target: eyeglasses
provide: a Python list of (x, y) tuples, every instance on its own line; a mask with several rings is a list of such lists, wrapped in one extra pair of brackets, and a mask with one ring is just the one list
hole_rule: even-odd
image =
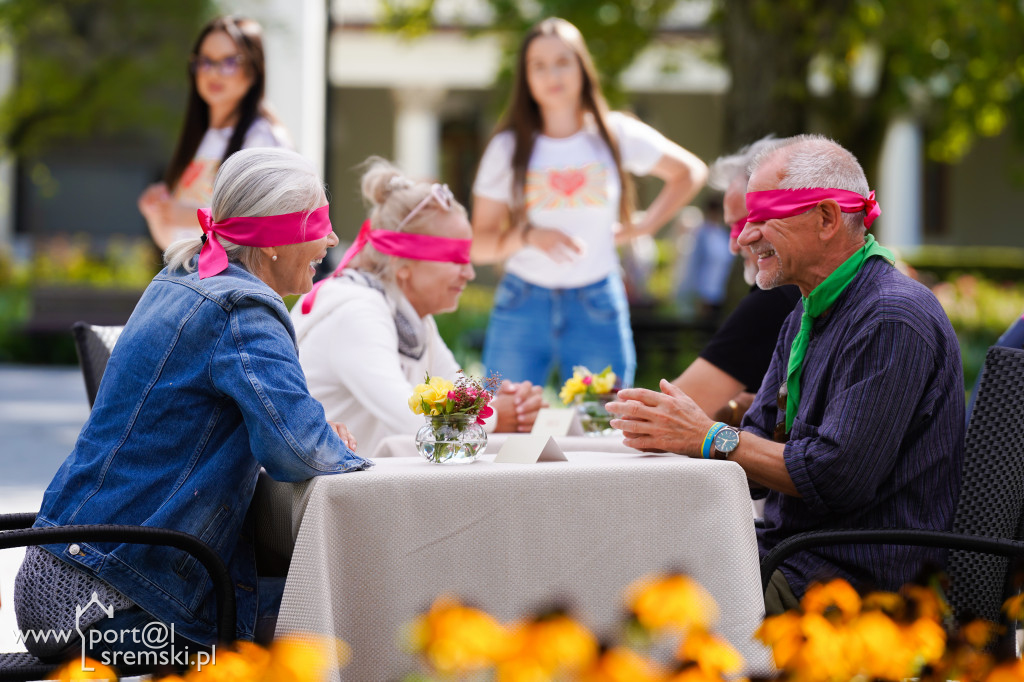
[(194, 75), (198, 72), (208, 73), (212, 71), (217, 71), (222, 77), (229, 77), (235, 75), (245, 61), (243, 55), (237, 54), (225, 57), (219, 60), (214, 60), (204, 56), (193, 57), (190, 61), (190, 70)]
[(424, 208), (433, 200), (446, 211), (450, 210), (454, 201), (454, 195), (446, 184), (433, 183), (426, 197), (413, 208), (399, 224), (396, 229), (397, 230), (409, 222), (413, 217), (416, 214)]
[(780, 386), (777, 395), (777, 404), (778, 412), (781, 417), (780, 421), (776, 424), (773, 436), (774, 441), (780, 443), (787, 443), (789, 435), (786, 429), (786, 414), (788, 395), (788, 388), (787, 383), (784, 379)]

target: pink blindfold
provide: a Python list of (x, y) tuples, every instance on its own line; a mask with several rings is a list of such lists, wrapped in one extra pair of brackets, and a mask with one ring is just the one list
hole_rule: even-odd
[[(350, 262), (368, 243), (381, 253), (409, 259), (456, 263), (461, 264), (470, 263), (470, 250), (472, 241), (468, 239), (456, 239), (420, 234), (397, 232), (371, 229), (371, 223), (368, 218), (363, 224), (355, 241), (346, 252), (332, 276), (337, 278)], [(302, 302), (301, 310), (303, 314), (308, 314), (314, 305), (317, 294), (325, 279), (317, 282)]]
[(745, 215), (745, 217), (730, 224), (730, 239), (737, 239), (744, 227), (748, 219)]
[(232, 217), (220, 222), (213, 222), (210, 208), (200, 208), (197, 212), (198, 220), (206, 238), (199, 255), (199, 279), (217, 275), (228, 267), (228, 259), (225, 249), (217, 237), (221, 236), (235, 244), (254, 247), (273, 247), (312, 241), (323, 238), (332, 231), (329, 215), (329, 206), (325, 205), (311, 212), (302, 211), (288, 214), (259, 217)]
[(775, 218), (786, 218), (799, 215), (813, 208), (822, 201), (828, 199), (835, 200), (843, 212), (851, 213), (861, 211), (866, 211), (864, 226), (868, 229), (881, 212), (873, 190), (867, 198), (852, 191), (829, 188), (811, 188), (809, 189), (784, 189), (749, 192), (745, 195), (748, 213), (747, 222), (762, 222)]

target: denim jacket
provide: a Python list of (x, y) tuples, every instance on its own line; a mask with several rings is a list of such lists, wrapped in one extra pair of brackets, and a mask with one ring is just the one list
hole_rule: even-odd
[[(303, 481), (315, 476), (363, 469), (373, 464), (350, 451), (326, 422), (321, 404), (310, 396), (297, 355), (293, 326), (283, 300), (260, 280), (234, 263), (222, 274), (200, 281), (196, 273), (161, 271), (147, 288), (124, 329), (109, 360), (92, 412), (76, 443), (46, 491), (36, 526), (117, 523), (174, 529), (195, 535), (213, 547), (227, 564), (236, 585), (239, 638), (252, 639), (258, 596), (251, 528), (244, 523), (261, 465), (278, 481)], [(182, 551), (168, 547), (107, 543), (45, 546), (59, 558), (109, 583), (160, 621), (175, 624), (177, 634), (208, 644), (215, 640), (214, 603), (210, 581), (203, 567)]]

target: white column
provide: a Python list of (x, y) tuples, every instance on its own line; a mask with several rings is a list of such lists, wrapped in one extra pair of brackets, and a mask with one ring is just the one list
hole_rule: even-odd
[(879, 222), (879, 241), (886, 245), (896, 247), (914, 247), (922, 245), (923, 216), (923, 145), (921, 127), (911, 116), (901, 116), (893, 119), (888, 125), (879, 162), (879, 184), (877, 195), (882, 212)]
[[(0, 150), (0, 247), (11, 246), (14, 239), (16, 183), (14, 158), (10, 154)], [(15, 83), (16, 71), (15, 53), (12, 44), (0, 37), (0, 98), (5, 97)]]
[(287, 128), (297, 151), (309, 159), (322, 175), (325, 152), (327, 4), (322, 0), (238, 0), (233, 7), (236, 11), (259, 21), (264, 28), (264, 47), (266, 55), (266, 98)]
[(395, 125), (395, 159), (400, 168), (411, 178), (426, 180), (436, 180), (440, 174), (440, 143), (441, 139), (440, 118), (440, 108), (444, 99), (445, 91), (441, 89), (425, 88), (409, 88), (392, 91), (396, 108)]

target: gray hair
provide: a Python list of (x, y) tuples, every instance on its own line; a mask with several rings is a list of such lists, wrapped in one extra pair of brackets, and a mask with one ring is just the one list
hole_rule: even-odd
[[(361, 189), (364, 200), (370, 208), (371, 229), (423, 234), (432, 232), (431, 225), (438, 215), (449, 212), (435, 201), (428, 202), (407, 222), (399, 226), (416, 206), (425, 200), (432, 189), (432, 182), (415, 182), (407, 177), (394, 165), (381, 157), (371, 156), (362, 165), (365, 169), (361, 182)], [(393, 283), (395, 274), (408, 260), (383, 254), (367, 243), (352, 262), (351, 267), (375, 275), (384, 282)], [(453, 199), (450, 211), (466, 216), (466, 209)]]
[(749, 179), (748, 168), (752, 160), (764, 150), (777, 148), (779, 141), (772, 133), (760, 139), (743, 147), (734, 154), (719, 157), (709, 167), (708, 186), (721, 192), (726, 192), (737, 178)]
[[(806, 134), (784, 139), (772, 147), (763, 150), (754, 157), (748, 169), (748, 176), (777, 151), (784, 150), (786, 155), (782, 176), (778, 184), (779, 189), (833, 188), (851, 191), (867, 197), (870, 190), (864, 171), (854, 155), (836, 142), (825, 136)], [(842, 213), (843, 222), (850, 234), (863, 236), (865, 211)]]
[[(278, 148), (252, 148), (239, 151), (229, 157), (219, 169), (214, 184), (211, 213), (214, 221), (221, 221), (231, 217), (260, 217), (314, 210), (325, 203), (326, 197), (323, 183), (312, 164), (295, 151)], [(169, 270), (183, 269), (187, 272), (193, 271), (192, 259), (201, 249), (203, 243), (201, 237), (178, 240), (165, 251), (164, 260)], [(260, 248), (235, 244), (222, 237), (218, 237), (226, 252), (229, 261), (238, 263), (251, 273), (257, 273), (264, 261)]]

